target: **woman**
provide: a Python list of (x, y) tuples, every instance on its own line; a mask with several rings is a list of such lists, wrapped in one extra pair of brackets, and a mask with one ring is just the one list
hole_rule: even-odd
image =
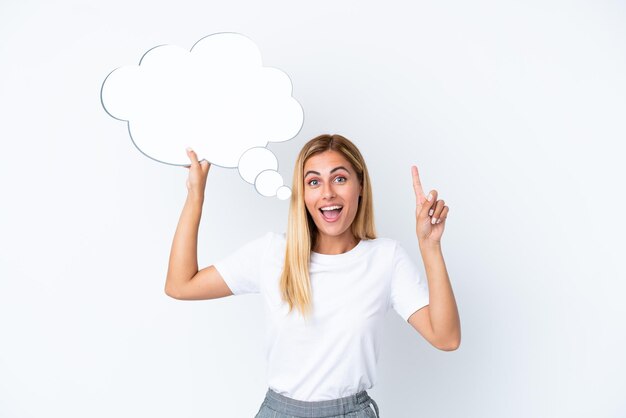
[(378, 407), (366, 391), (375, 383), (382, 319), (391, 307), (434, 346), (442, 350), (454, 350), (460, 345), (460, 323), (457, 308), (444, 262), (440, 243), (449, 209), (434, 189), (425, 197), (416, 166), (411, 167), (416, 198), (416, 232), (428, 282), (423, 280), (410, 256), (394, 239), (376, 238), (370, 178), (363, 157), (355, 145), (340, 135), (320, 135), (305, 144), (299, 154), (295, 166), (287, 232), (283, 234), (270, 232), (251, 241), (215, 264), (199, 271), (197, 264), (197, 236), (209, 163), (203, 160), (200, 164), (194, 152), (188, 149), (191, 164), (187, 185), (189, 193), (175, 235), (171, 253), (165, 292), (176, 299), (211, 299), (248, 293), (259, 293), (263, 296), (268, 324), (265, 346), (268, 362), (268, 392), (255, 418), (320, 417), (379, 417)]

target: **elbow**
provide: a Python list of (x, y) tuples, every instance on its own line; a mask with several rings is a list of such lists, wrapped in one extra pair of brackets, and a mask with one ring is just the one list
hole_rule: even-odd
[(166, 287), (164, 291), (166, 295), (170, 297), (175, 299), (175, 298), (172, 293), (171, 290), (170, 290)]
[(164, 291), (166, 295), (174, 299), (180, 300), (180, 295), (170, 286), (166, 285)]
[(460, 341), (455, 341), (450, 343), (438, 346), (437, 348), (442, 351), (454, 351), (458, 349), (460, 345)]
[(186, 290), (189, 283), (195, 278), (195, 274), (191, 275), (188, 279), (181, 280), (180, 276), (176, 277), (168, 273), (166, 279), (164, 291), (166, 295), (174, 299), (181, 300), (188, 300)]
[(460, 346), (461, 340), (460, 335), (453, 338), (450, 338), (444, 341), (439, 342), (435, 347), (440, 350), (443, 351), (453, 351), (457, 350)]

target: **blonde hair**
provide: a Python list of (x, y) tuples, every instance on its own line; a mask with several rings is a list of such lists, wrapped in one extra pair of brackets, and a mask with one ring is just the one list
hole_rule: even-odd
[(350, 228), (353, 235), (356, 239), (376, 239), (373, 206), (373, 199), (369, 174), (364, 160), (358, 148), (348, 139), (340, 135), (334, 135), (322, 134), (308, 141), (301, 150), (295, 163), (286, 237), (286, 247), (285, 260), (279, 284), (281, 293), (282, 299), (289, 304), (289, 313), (296, 307), (306, 319), (312, 312), (312, 300), (309, 267), (311, 250), (314, 246), (318, 231), (314, 221), (308, 212), (304, 200), (304, 168), (306, 161), (312, 156), (330, 150), (339, 152), (353, 167), (362, 186), (357, 212)]

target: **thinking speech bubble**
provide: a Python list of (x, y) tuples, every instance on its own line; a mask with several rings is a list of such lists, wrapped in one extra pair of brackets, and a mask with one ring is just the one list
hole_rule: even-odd
[(129, 133), (134, 144), (142, 153), (150, 158), (167, 164), (190, 166), (185, 150), (189, 146), (197, 153), (199, 160), (205, 159), (213, 165), (229, 168), (237, 167), (242, 178), (255, 186), (257, 192), (264, 196), (276, 196), (280, 199), (288, 199), (292, 193), (278, 172), (278, 160), (266, 146), (270, 142), (284, 142), (296, 136), (302, 127), (304, 117), (302, 107), (292, 96), (292, 85), (288, 76), (277, 68), (263, 67), (260, 51), (252, 40), (238, 33), (218, 33), (201, 38), (189, 51), (173, 45), (161, 45), (148, 50), (136, 65), (117, 68), (106, 77), (101, 88), (101, 100), (106, 112), (114, 118), (128, 122)]

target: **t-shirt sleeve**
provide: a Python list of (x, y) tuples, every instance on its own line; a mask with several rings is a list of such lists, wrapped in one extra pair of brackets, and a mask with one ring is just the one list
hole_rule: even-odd
[(416, 264), (402, 246), (396, 241), (394, 250), (391, 286), (391, 306), (406, 322), (412, 314), (421, 308), (429, 304), (429, 292), (427, 280), (420, 275)]
[(269, 232), (264, 235), (250, 241), (233, 252), (213, 264), (220, 274), (234, 295), (238, 295), (252, 293), (260, 293), (260, 283), (261, 267), (272, 237), (272, 232)]

